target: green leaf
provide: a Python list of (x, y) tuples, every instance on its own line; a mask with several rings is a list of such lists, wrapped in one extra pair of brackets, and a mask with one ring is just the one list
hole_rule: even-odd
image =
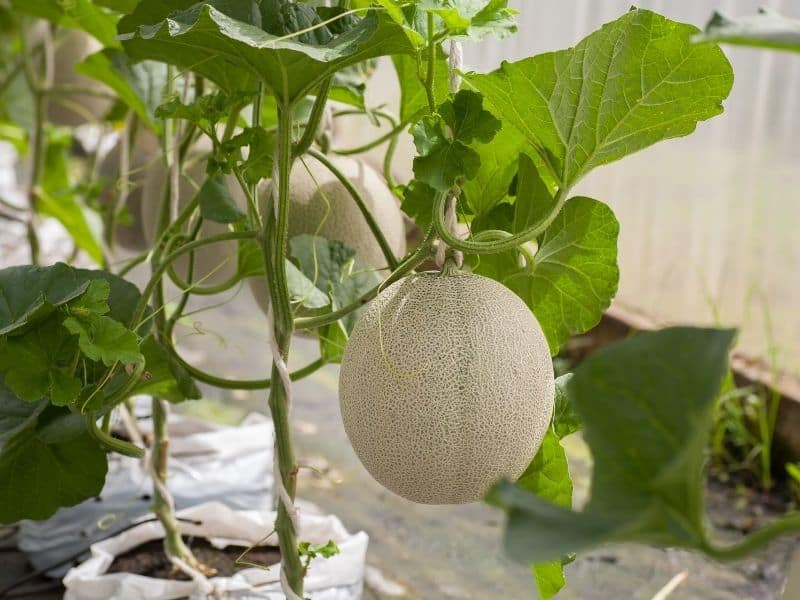
[[(560, 443), (561, 438), (581, 428), (580, 420), (568, 404), (565, 388), (571, 378), (571, 374), (556, 379), (556, 408), (554, 412), (552, 427), (547, 433), (537, 454), (529, 466), (517, 482), (518, 487), (560, 506), (571, 508), (573, 488), (566, 454)], [(566, 583), (563, 568), (566, 561), (561, 559), (533, 564), (531, 569), (541, 599), (553, 598)]]
[(259, 183), (262, 179), (272, 177), (273, 157), (275, 145), (275, 132), (269, 132), (262, 128), (248, 128), (229, 141), (228, 145), (244, 144), (248, 145), (248, 156), (241, 166), (242, 175), (248, 183)]
[(562, 562), (558, 560), (539, 563), (532, 565), (532, 571), (536, 584), (540, 600), (549, 600), (557, 595), (566, 583)]
[(747, 46), (761, 47), (800, 52), (800, 20), (787, 18), (772, 10), (761, 8), (757, 15), (730, 19), (719, 13), (715, 12), (706, 26), (705, 31), (692, 39), (696, 42), (716, 42)]
[[(330, 241), (321, 237), (303, 234), (290, 239), (290, 255), (305, 276), (314, 286), (328, 295), (330, 299), (330, 309), (335, 310), (353, 302), (380, 283), (380, 276), (373, 271), (367, 269), (355, 259), (355, 251), (339, 241)], [(357, 318), (357, 313), (353, 312), (339, 320), (347, 334), (351, 332)]]
[(145, 361), (139, 350), (139, 344), (136, 334), (128, 329), (122, 324), (106, 316), (90, 315), (84, 318), (68, 317), (63, 322), (64, 327), (73, 334), (78, 336), (78, 341), (81, 352), (92, 361), (101, 361), (107, 366), (111, 366), (117, 361), (127, 364), (137, 364)]
[(108, 304), (111, 288), (108, 281), (101, 279), (94, 279), (89, 281), (89, 285), (81, 296), (69, 303), (69, 310), (71, 314), (85, 315), (92, 313), (99, 315), (107, 314), (110, 310)]
[(449, 139), (445, 132), (445, 124), (439, 117), (427, 116), (412, 128), (412, 132), (418, 156), (414, 158), (413, 165), (415, 178), (439, 191), (447, 191), (460, 179), (468, 179), (475, 175), (480, 165), (480, 158), (475, 151), (461, 141)]
[(554, 413), (553, 411), (552, 424), (554, 433), (560, 439), (572, 434), (582, 429), (583, 425), (580, 416), (577, 412), (575, 406), (566, 389), (573, 376), (571, 372), (556, 379)]
[(96, 233), (90, 225), (87, 217), (88, 211), (79, 201), (73, 184), (70, 177), (70, 150), (72, 142), (72, 134), (69, 129), (63, 128), (47, 127), (46, 132), (46, 141), (43, 174), (38, 189), (38, 207), (41, 213), (56, 218), (66, 229), (78, 247), (82, 249), (97, 263), (102, 263), (103, 253)]
[(439, 107), (439, 111), (445, 123), (450, 127), (453, 139), (468, 144), (476, 140), (485, 143), (490, 142), (501, 127), (501, 123), (488, 111), (483, 108), (483, 99), (481, 95), (475, 92), (467, 90), (460, 90), (453, 99), (445, 102)]
[(4, 376), (6, 385), (21, 399), (28, 402), (35, 402), (47, 396), (55, 405), (66, 405), (76, 400), (82, 386), (80, 380), (68, 373), (76, 353), (68, 332), (63, 329), (59, 314), (52, 317), (38, 323), (36, 327), (27, 331), (25, 335), (9, 337), (0, 342), (0, 373)]
[(522, 298), (531, 309), (542, 327), (553, 356), (570, 336), (587, 331), (597, 324), (616, 292), (619, 275), (617, 263), (617, 241), (619, 225), (611, 209), (599, 201), (583, 197), (575, 197), (566, 202), (562, 210), (540, 240), (532, 269), (520, 269), (502, 274), (500, 280)]
[(522, 133), (526, 141), (526, 151), (548, 168), (547, 177), (568, 189), (592, 168), (612, 162), (664, 139), (684, 136), (694, 131), (697, 123), (722, 113), (722, 102), (730, 91), (734, 77), (730, 65), (718, 46), (693, 44), (690, 37), (698, 31), (694, 26), (673, 22), (651, 11), (635, 9), (591, 34), (573, 48), (544, 54), (512, 63), (505, 63), (496, 71), (483, 75), (471, 73), (464, 76), (468, 85), (482, 92), (493, 113)]
[(50, 517), (59, 507), (72, 505), (99, 494), (103, 486), (107, 469), (106, 454), (86, 432), (83, 417), (72, 413), (67, 409), (47, 406), (46, 402), (28, 404), (18, 399), (0, 382), (0, 523), (10, 524), (23, 519), (44, 519)]
[(220, 223), (233, 223), (245, 217), (244, 213), (239, 209), (227, 185), (225, 177), (222, 173), (217, 173), (212, 176), (207, 177), (204, 184), (198, 192), (200, 213), (203, 218)]
[(403, 188), (403, 198), (401, 206), (402, 211), (408, 216), (412, 218), (419, 228), (424, 231), (428, 229), (432, 221), (433, 205), (436, 194), (435, 190), (425, 183), (415, 179)]
[[(263, 30), (278, 26), (299, 31), (281, 12), (282, 24), (278, 24), (273, 2), (264, 4), (261, 11), (251, 10), (256, 4), (213, 0), (187, 7), (187, 2), (180, 0), (142, 0), (134, 13), (120, 22), (119, 29), (126, 52), (135, 59), (152, 59), (193, 71), (209, 79), (228, 92), (255, 92), (258, 79), (262, 79), (281, 104), (288, 105), (310, 93), (324, 78), (342, 68), (377, 56), (413, 52), (412, 47), (402, 29), (383, 13), (371, 12), (346, 31), (334, 35), (323, 45), (303, 34), (298, 36), (291, 33), (276, 35)], [(280, 10), (290, 10), (287, 2), (278, 2)]]
[(120, 43), (116, 40), (117, 34), (116, 27), (118, 16), (102, 9), (90, 0), (12, 0), (11, 3), (15, 10), (30, 15), (44, 19), (63, 27), (85, 31), (94, 37), (105, 46), (112, 47), (118, 47)]
[(462, 194), (473, 213), (477, 216), (485, 216), (508, 196), (511, 183), (517, 171), (517, 158), (524, 144), (524, 139), (520, 132), (513, 126), (504, 123), (493, 139), (487, 143), (474, 143), (471, 147), (478, 154), (481, 166), (473, 178), (463, 183), (462, 188)]
[(514, 204), (513, 232), (520, 232), (542, 222), (551, 212), (555, 206), (554, 195), (540, 176), (532, 159), (524, 154), (520, 154), (518, 161), (517, 187), (516, 200)]
[(546, 501), (507, 481), (495, 486), (488, 499), (508, 511), (509, 518), (505, 534), (506, 551), (517, 561), (552, 561), (566, 554), (613, 541), (636, 541), (656, 545), (703, 549), (707, 543), (704, 509), (704, 456), (714, 403), (727, 369), (729, 351), (735, 331), (677, 327), (654, 332), (643, 333), (589, 356), (577, 369), (567, 389), (585, 425), (584, 437), (592, 452), (594, 464), (590, 499), (582, 513)]
[(151, 334), (141, 343), (141, 349), (145, 362), (146, 376), (141, 378), (132, 391), (132, 395), (146, 394), (160, 397), (174, 403), (182, 402), (187, 399), (200, 399), (202, 395), (193, 378), (173, 357), (162, 348)]
[(167, 65), (153, 61), (143, 61), (135, 63), (121, 50), (113, 48), (107, 48), (88, 56), (75, 66), (75, 72), (100, 82), (107, 86), (116, 93), (118, 99), (123, 102), (138, 115), (146, 125), (158, 133), (162, 124), (155, 117), (154, 113), (162, 98), (167, 80)]
[(489, 142), (500, 128), (500, 122), (481, 106), (483, 102), (481, 95), (471, 91), (461, 90), (452, 100), (448, 100), (439, 107), (439, 116), (426, 116), (411, 129), (418, 155), (414, 160), (414, 170), (415, 178), (440, 191), (448, 191), (457, 181), (474, 178), (480, 166), (480, 155), (468, 145), (474, 141)]
[(330, 306), (330, 300), (328, 296), (319, 289), (315, 285), (303, 272), (290, 261), (286, 260), (286, 273), (290, 296), (290, 301), (294, 304), (299, 304), (308, 309), (318, 309)]
[[(428, 35), (427, 17), (431, 12), (434, 16), (435, 37), (447, 37), (479, 41), (489, 34), (503, 39), (517, 30), (513, 17), (517, 11), (507, 7), (507, 0), (419, 0), (411, 3), (398, 0), (375, 0), (377, 4), (381, 5), (404, 30), (410, 41), (417, 47), (422, 47)], [(359, 2), (358, 6), (369, 6), (367, 2)]]

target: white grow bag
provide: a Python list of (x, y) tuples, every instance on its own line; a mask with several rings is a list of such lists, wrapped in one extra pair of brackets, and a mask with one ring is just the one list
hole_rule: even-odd
[[(146, 522), (115, 537), (94, 544), (91, 548), (91, 558), (68, 572), (63, 581), (66, 588), (64, 600), (168, 600), (188, 597), (195, 600), (208, 598), (198, 582), (191, 581), (171, 581), (127, 573), (106, 573), (115, 557), (149, 541), (163, 538), (163, 529), (159, 522)], [(319, 558), (312, 560), (305, 579), (304, 596), (316, 600), (360, 600), (362, 593), (368, 535), (362, 531), (351, 536), (336, 516), (314, 515), (299, 511), (298, 540), (319, 544), (334, 540), (341, 552), (330, 559)], [(208, 503), (177, 512), (179, 517), (199, 521), (198, 525), (184, 523), (183, 530), (186, 535), (205, 538), (213, 545), (221, 548), (229, 545), (250, 546), (274, 528), (275, 512), (234, 511), (219, 503)], [(280, 564), (275, 564), (267, 569), (247, 568), (230, 577), (214, 577), (209, 579), (220, 598), (256, 600), (284, 600), (280, 585)], [(277, 546), (277, 537), (273, 532), (263, 544)]]
[[(170, 415), (170, 461), (167, 485), (179, 509), (219, 500), (231, 508), (265, 511), (272, 510), (273, 462), (273, 430), (271, 422), (266, 416), (253, 412), (237, 427), (222, 427), (175, 415)], [(72, 555), (82, 547), (106, 537), (151, 512), (152, 483), (143, 462), (133, 458), (114, 456), (109, 462), (109, 470), (99, 502), (92, 498), (72, 507), (62, 508), (52, 517), (44, 521), (23, 521), (20, 526), (19, 546), (36, 568), (45, 568)], [(68, 565), (49, 571), (50, 576), (60, 577), (67, 571)], [(148, 430), (148, 422), (142, 422), (142, 429)]]

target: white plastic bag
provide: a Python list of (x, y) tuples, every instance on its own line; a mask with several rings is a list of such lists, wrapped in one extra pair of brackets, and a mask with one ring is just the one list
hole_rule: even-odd
[[(224, 427), (177, 415), (170, 415), (170, 459), (168, 485), (178, 509), (219, 500), (231, 508), (266, 511), (272, 509), (273, 428), (270, 420), (262, 414), (252, 413), (238, 427)], [(109, 471), (99, 500), (91, 499), (75, 506), (61, 509), (52, 517), (44, 521), (25, 521), (20, 524), (19, 548), (26, 553), (35, 568), (44, 568), (74, 555), (77, 550), (106, 537), (150, 512), (152, 484), (144, 465), (137, 459), (116, 456), (109, 460)], [(69, 569), (69, 564), (49, 571), (50, 576), (60, 577)], [(142, 422), (142, 429), (148, 431), (147, 422)]]
[[(163, 538), (163, 529), (159, 522), (146, 522), (115, 537), (93, 544), (90, 559), (68, 572), (63, 581), (66, 588), (64, 600), (167, 600), (187, 597), (198, 599), (206, 597), (199, 584), (192, 581), (162, 580), (129, 573), (106, 573), (115, 557), (149, 541)], [(360, 600), (362, 593), (368, 535), (362, 531), (351, 536), (337, 517), (309, 514), (300, 510), (298, 540), (319, 544), (332, 540), (339, 546), (340, 553), (328, 559), (318, 558), (312, 561), (305, 579), (304, 595), (314, 600)], [(230, 545), (251, 546), (274, 528), (275, 512), (234, 511), (219, 503), (208, 503), (177, 512), (179, 517), (201, 523), (184, 525), (184, 534), (207, 539), (214, 546), (221, 548)], [(285, 598), (280, 589), (280, 564), (275, 564), (267, 569), (247, 568), (230, 577), (214, 577), (209, 580), (221, 598), (280, 600)], [(277, 546), (277, 537), (273, 532), (263, 544)]]

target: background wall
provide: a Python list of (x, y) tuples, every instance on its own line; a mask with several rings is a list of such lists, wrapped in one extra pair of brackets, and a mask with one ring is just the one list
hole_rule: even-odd
[[(741, 328), (740, 347), (748, 353), (774, 360), (782, 369), (800, 372), (800, 133), (800, 55), (725, 46), (737, 78), (723, 115), (699, 126), (694, 136), (666, 142), (593, 172), (575, 191), (611, 204), (621, 223), (620, 253), (621, 281), (617, 302), (664, 323), (730, 324)], [(626, 11), (632, 3), (627, 0), (511, 0), (518, 10), (519, 34), (510, 38), (465, 48), (466, 66), (482, 72), (496, 68), (503, 59), (516, 60), (530, 55), (571, 46), (587, 34)], [(800, 3), (790, 0), (695, 0), (691, 1), (643, 0), (636, 5), (657, 11), (671, 18), (703, 27), (714, 9), (732, 16), (753, 14), (761, 4), (800, 19)], [(369, 91), (374, 105), (389, 101), (397, 88), (390, 66), (382, 64)], [(349, 123), (339, 129), (348, 142), (374, 140), (375, 130)], [(410, 159), (396, 162), (401, 179), (410, 172)], [(397, 156), (413, 151), (409, 137)]]

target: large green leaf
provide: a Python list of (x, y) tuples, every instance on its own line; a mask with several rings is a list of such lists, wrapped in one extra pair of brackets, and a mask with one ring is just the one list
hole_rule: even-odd
[(110, 47), (119, 46), (116, 27), (118, 16), (102, 8), (90, 0), (12, 0), (11, 3), (15, 10), (37, 17), (45, 19), (64, 27), (86, 31), (104, 45)]
[(509, 512), (505, 537), (507, 552), (517, 560), (538, 562), (558, 559), (563, 555), (613, 541), (638, 541), (652, 544), (702, 549), (708, 546), (704, 515), (704, 455), (714, 402), (727, 368), (728, 355), (735, 331), (689, 328), (673, 328), (641, 334), (591, 355), (578, 367), (567, 389), (585, 425), (584, 437), (591, 450), (594, 463), (590, 499), (581, 513), (548, 502), (507, 481), (495, 486), (488, 499)]
[(43, 519), (49, 517), (60, 507), (73, 505), (100, 493), (107, 470), (106, 454), (87, 433), (83, 417), (72, 413), (67, 409), (48, 406), (45, 401), (35, 404), (25, 403), (14, 396), (0, 381), (0, 523), (11, 523), (24, 519)]
[(783, 16), (769, 9), (760, 9), (757, 15), (732, 19), (715, 12), (701, 35), (695, 36), (694, 41), (717, 42), (747, 46), (761, 47), (800, 52), (800, 20), (792, 19)]
[(111, 88), (120, 100), (136, 113), (152, 130), (159, 131), (161, 124), (154, 116), (155, 109), (161, 103), (167, 76), (167, 67), (162, 63), (151, 61), (142, 61), (134, 64), (125, 53), (117, 49), (105, 49), (88, 56), (75, 67), (76, 72), (96, 80)]
[(280, 36), (264, 30), (275, 24), (274, 2), (250, 3), (236, 3), (225, 0), (214, 0), (189, 6), (182, 0), (143, 0), (132, 15), (122, 20), (119, 26), (126, 52), (135, 59), (153, 59), (195, 71), (230, 92), (253, 92), (258, 80), (263, 81), (281, 102), (287, 104), (304, 97), (322, 80), (342, 68), (377, 56), (412, 52), (412, 48), (402, 29), (384, 15), (372, 11), (346, 31), (335, 35), (326, 43), (320, 44), (290, 32)]
[(694, 45), (690, 39), (698, 30), (692, 26), (671, 21), (651, 11), (636, 9), (592, 33), (573, 48), (545, 54), (512, 63), (505, 63), (496, 71), (483, 75), (471, 73), (465, 76), (467, 84), (481, 91), (493, 112), (506, 123), (517, 128), (525, 137), (528, 151), (544, 165), (554, 182), (568, 188), (594, 167), (614, 161), (664, 139), (688, 135), (698, 123), (721, 113), (722, 105), (732, 86), (733, 74), (729, 63), (717, 45)]
[[(597, 324), (616, 293), (619, 275), (617, 263), (617, 241), (619, 225), (611, 209), (599, 201), (584, 197), (574, 197), (567, 201), (554, 221), (543, 234), (531, 265), (520, 266), (517, 253), (513, 252), (479, 257), (474, 267), (475, 271), (501, 282), (522, 298), (531, 309), (544, 331), (552, 354), (556, 354), (563, 344), (570, 336), (587, 331)], [(524, 202), (518, 197), (517, 203)]]

